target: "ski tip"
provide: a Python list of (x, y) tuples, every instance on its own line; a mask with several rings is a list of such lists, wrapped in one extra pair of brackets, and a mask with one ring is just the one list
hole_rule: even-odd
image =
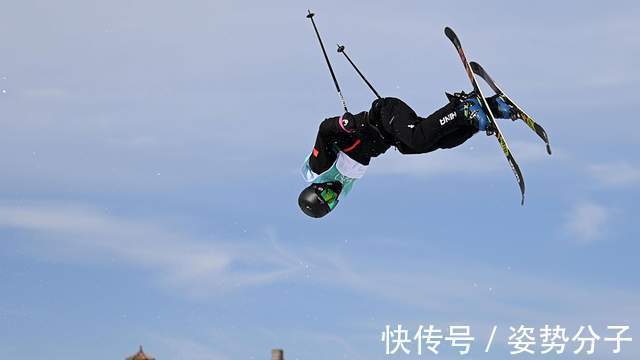
[(546, 146), (546, 148), (548, 155), (552, 155), (552, 153), (551, 148), (549, 143), (547, 143)]
[(454, 31), (449, 27), (447, 25), (444, 29), (444, 32), (447, 37), (455, 36), (455, 35)]
[(524, 206), (525, 198), (524, 194), (522, 194), (521, 202), (521, 206)]
[(460, 46), (460, 42), (457, 36), (453, 30), (449, 27), (445, 27), (444, 32), (447, 38), (452, 42), (453, 42), (456, 47), (458, 47)]

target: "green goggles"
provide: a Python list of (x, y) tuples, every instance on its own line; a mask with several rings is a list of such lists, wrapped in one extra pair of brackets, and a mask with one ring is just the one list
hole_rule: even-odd
[(329, 207), (329, 211), (333, 210), (337, 205), (339, 201), (338, 198), (342, 190), (342, 184), (336, 181), (334, 182), (318, 183), (312, 185), (314, 189), (316, 194), (321, 198), (325, 205)]
[(336, 204), (337, 206), (339, 193), (335, 192), (332, 188), (325, 187), (323, 191), (319, 194), (332, 211)]

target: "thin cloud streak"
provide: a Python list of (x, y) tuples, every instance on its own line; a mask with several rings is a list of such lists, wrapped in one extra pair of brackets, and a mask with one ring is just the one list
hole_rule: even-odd
[[(289, 281), (302, 281), (310, 286), (337, 287), (365, 295), (372, 300), (390, 301), (405, 309), (420, 309), (442, 321), (467, 321), (472, 324), (502, 323), (506, 321), (534, 322), (544, 319), (569, 325), (583, 321), (638, 321), (630, 317), (639, 300), (637, 294), (593, 284), (586, 286), (569, 283), (557, 277), (532, 276), (475, 263), (467, 263), (465, 267), (450, 271), (453, 264), (445, 259), (425, 259), (430, 267), (412, 272), (411, 266), (387, 271), (388, 267), (378, 263), (363, 262), (351, 255), (319, 248), (295, 250), (283, 246), (276, 241), (276, 235), (268, 234), (270, 247), (254, 243), (241, 247), (233, 246), (226, 242), (206, 242), (149, 221), (124, 219), (77, 205), (46, 204), (27, 206), (0, 205), (0, 228), (11, 228), (32, 233), (34, 239), (74, 249), (82, 255), (93, 254), (104, 257), (113, 257), (119, 262), (135, 267), (142, 267), (163, 280), (164, 284), (186, 290), (187, 294), (200, 297), (222, 295), (228, 291)], [(193, 343), (189, 340), (180, 339), (172, 345), (172, 352), (197, 356), (217, 356), (206, 344)], [(458, 319), (461, 304), (465, 304), (465, 319)], [(255, 265), (263, 266), (264, 270), (255, 270)], [(599, 308), (597, 316), (591, 312)], [(243, 265), (253, 265), (250, 270)], [(581, 219), (594, 220), (588, 216)]]
[[(557, 283), (556, 279), (527, 279), (525, 285), (518, 285), (517, 276), (481, 266), (469, 265), (469, 271), (457, 270), (455, 276), (443, 270), (414, 273), (381, 272), (375, 267), (358, 263), (350, 256), (318, 248), (295, 250), (281, 245), (274, 234), (268, 234), (265, 247), (264, 241), (239, 246), (223, 241), (205, 241), (172, 230), (149, 221), (135, 221), (106, 214), (90, 208), (74, 205), (47, 204), (26, 206), (0, 205), (0, 228), (10, 228), (30, 232), (34, 241), (47, 242), (70, 249), (75, 255), (111, 257), (123, 263), (144, 268), (162, 279), (165, 284), (184, 289), (195, 296), (220, 295), (227, 291), (298, 279), (369, 293), (382, 298), (391, 298), (405, 304), (434, 309), (444, 313), (455, 310), (455, 302), (473, 296), (484, 309), (496, 306), (494, 296), (501, 291), (522, 287), (517, 293), (535, 298), (541, 288), (548, 288), (550, 283)], [(585, 242), (593, 241), (601, 237), (608, 218), (608, 209), (596, 204), (587, 203), (576, 206), (567, 227)], [(429, 261), (434, 269), (448, 269), (446, 261), (436, 263)], [(415, 278), (430, 285), (428, 287), (415, 287)], [(516, 307), (510, 310), (516, 315), (527, 310)], [(578, 294), (585, 291), (575, 287), (569, 293)], [(496, 312), (509, 310), (507, 306), (495, 308)], [(438, 293), (437, 297), (429, 296), (434, 291)]]
[[(123, 263), (147, 269), (158, 275), (165, 284), (181, 288), (194, 295), (214, 295), (230, 290), (270, 283), (286, 277), (300, 270), (301, 265), (289, 256), (283, 256), (281, 250), (267, 249), (259, 245), (243, 246), (233, 245), (228, 242), (204, 240), (168, 229), (153, 222), (137, 221), (117, 217), (86, 207), (75, 205), (45, 204), (47, 205), (16, 206), (6, 205), (0, 206), (0, 227), (30, 232), (34, 240), (55, 245), (69, 251), (61, 256), (88, 256), (111, 257)], [(260, 266), (260, 270), (253, 270), (253, 266)]]

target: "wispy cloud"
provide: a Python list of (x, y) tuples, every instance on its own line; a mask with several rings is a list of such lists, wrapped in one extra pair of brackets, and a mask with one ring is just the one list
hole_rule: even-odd
[(202, 239), (175, 231), (151, 221), (125, 219), (89, 208), (75, 205), (48, 204), (27, 206), (0, 206), (0, 228), (12, 228), (30, 232), (35, 241), (51, 243), (61, 257), (76, 256), (83, 258), (92, 255), (113, 259), (118, 262), (150, 270), (166, 284), (181, 288), (194, 295), (213, 294), (239, 288), (269, 283), (284, 278), (304, 268), (296, 258), (281, 248), (274, 242), (267, 246), (258, 244), (235, 245), (228, 241)]
[[(211, 295), (231, 289), (297, 279), (314, 286), (339, 287), (365, 295), (373, 301), (377, 299), (396, 304), (397, 308), (409, 308), (408, 312), (380, 311), (380, 322), (387, 316), (404, 316), (415, 313), (410, 309), (421, 309), (429, 314), (433, 321), (465, 321), (472, 325), (494, 324), (509, 321), (533, 321), (547, 319), (569, 325), (585, 319), (601, 321), (628, 321), (638, 300), (637, 294), (600, 288), (595, 283), (587, 287), (571, 283), (554, 276), (531, 276), (504, 268), (469, 262), (452, 272), (453, 262), (437, 258), (420, 260), (420, 264), (406, 262), (404, 267), (394, 267), (319, 248), (299, 254), (274, 242), (268, 246), (255, 245), (238, 247), (223, 241), (207, 241), (171, 230), (168, 226), (151, 221), (133, 220), (107, 214), (98, 210), (75, 205), (48, 204), (28, 206), (0, 205), (0, 228), (13, 228), (32, 233), (34, 239), (74, 249), (84, 254), (97, 252), (132, 267), (141, 267), (160, 277), (172, 286), (178, 286), (195, 295)], [(599, 235), (608, 217), (606, 209), (592, 202), (575, 207), (569, 226), (588, 239)], [(215, 346), (192, 339), (168, 337), (157, 343), (165, 345), (166, 353), (175, 354), (175, 358), (206, 359), (227, 359)], [(320, 334), (313, 334), (319, 342), (338, 342), (339, 338), (324, 337)], [(377, 326), (377, 321), (371, 321), (365, 330)], [(592, 312), (594, 308), (602, 309), (594, 319)], [(466, 318), (461, 318), (460, 306), (464, 306)], [(429, 263), (429, 268), (421, 268), (423, 262)], [(547, 294), (564, 294), (560, 298)], [(352, 352), (346, 345), (343, 351)], [(163, 346), (154, 346), (157, 352)]]
[(592, 202), (584, 202), (576, 205), (569, 214), (565, 227), (568, 232), (579, 242), (584, 244), (591, 243), (604, 237), (607, 224), (610, 218), (610, 210), (603, 206)]
[(609, 186), (624, 186), (640, 184), (640, 168), (624, 161), (620, 161), (616, 162), (589, 165), (588, 170), (591, 176), (592, 176), (602, 184)]

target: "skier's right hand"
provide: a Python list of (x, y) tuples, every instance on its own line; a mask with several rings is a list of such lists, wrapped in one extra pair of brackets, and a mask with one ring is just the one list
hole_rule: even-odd
[(368, 113), (364, 111), (354, 115), (354, 114), (347, 112), (339, 119), (340, 127), (345, 131), (349, 133), (356, 133), (360, 131), (365, 128), (368, 124)]

